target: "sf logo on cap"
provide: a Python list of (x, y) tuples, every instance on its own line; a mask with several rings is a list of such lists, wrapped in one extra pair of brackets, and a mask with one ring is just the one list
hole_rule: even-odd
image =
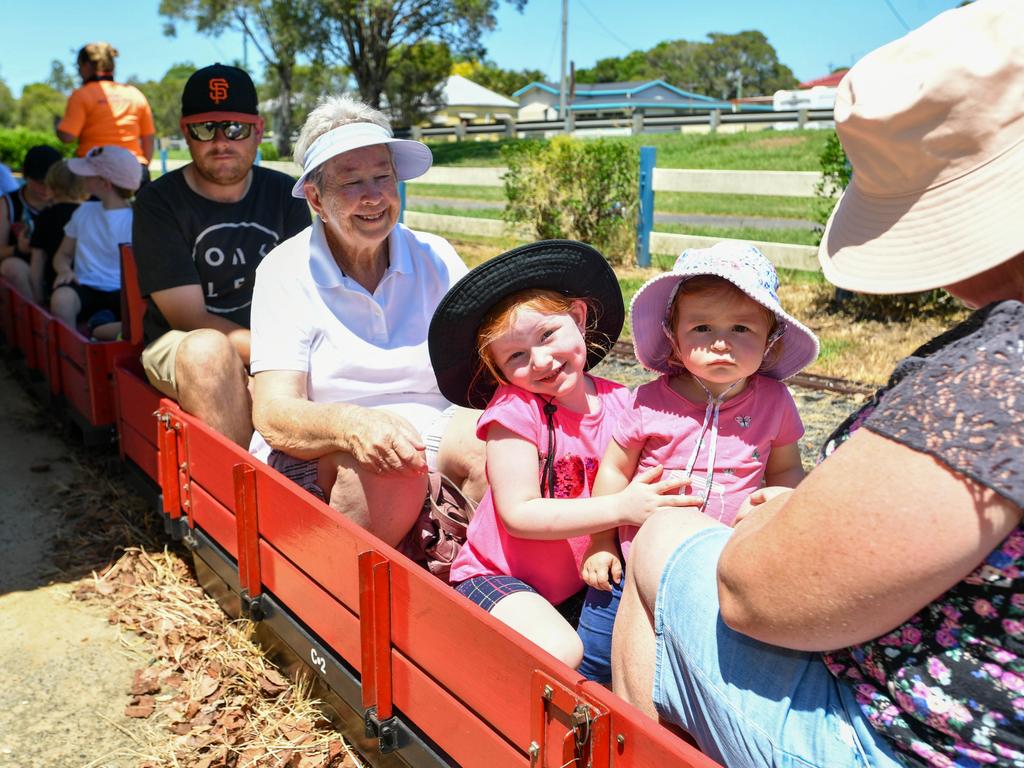
[(209, 97), (216, 105), (228, 98), (228, 81), (223, 78), (211, 78), (208, 83), (209, 89)]

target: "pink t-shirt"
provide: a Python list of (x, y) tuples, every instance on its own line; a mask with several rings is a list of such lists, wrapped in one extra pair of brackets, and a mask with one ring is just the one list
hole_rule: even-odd
[[(455, 584), (480, 575), (511, 575), (527, 583), (553, 604), (558, 604), (582, 589), (581, 565), (590, 537), (584, 536), (563, 540), (536, 540), (520, 538), (509, 534), (495, 509), (489, 488), (476, 511), (468, 529), (467, 540), (452, 565), (450, 581)], [(554, 415), (556, 440), (555, 463), (555, 498), (589, 497), (601, 458), (612, 436), (612, 431), (629, 398), (629, 390), (621, 385), (592, 376), (601, 406), (597, 413), (583, 414), (559, 407)], [(499, 387), (478, 422), (477, 435), (485, 441), (490, 424), (500, 424), (537, 446), (539, 478), (547, 454), (548, 434), (543, 398), (508, 385)], [(487, 467), (489, 475), (501, 468)]]
[[(719, 413), (719, 427), (712, 485), (704, 513), (730, 526), (744, 498), (760, 487), (772, 447), (791, 444), (803, 435), (804, 429), (791, 394), (781, 381), (755, 374), (742, 393), (722, 404)], [(683, 472), (692, 454), (705, 416), (706, 403), (694, 403), (672, 389), (667, 374), (638, 387), (614, 430), (614, 440), (626, 450), (641, 446), (637, 472), (661, 464), (665, 470)], [(698, 496), (705, 488), (711, 433), (710, 423), (692, 472), (693, 483), (691, 493)], [(636, 526), (623, 526), (618, 530), (623, 556), (627, 556)]]

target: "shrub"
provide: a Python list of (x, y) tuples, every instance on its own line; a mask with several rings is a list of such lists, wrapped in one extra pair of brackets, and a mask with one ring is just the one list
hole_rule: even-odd
[[(916, 317), (930, 317), (951, 318), (962, 312), (963, 306), (943, 290), (934, 290), (911, 294), (889, 295), (858, 294), (843, 290), (837, 290), (830, 306), (832, 310), (857, 320), (874, 320), (886, 322), (904, 322)], [(817, 241), (820, 242), (827, 221), (841, 194), (851, 179), (852, 171), (845, 153), (836, 133), (832, 131), (819, 158), (823, 178), (816, 187), (817, 204), (816, 219), (819, 225)]]
[(633, 260), (638, 196), (639, 159), (636, 150), (625, 143), (601, 139), (586, 141), (559, 136), (546, 143), (525, 141), (505, 146), (501, 150), (509, 170), (504, 177), (507, 204), (503, 216), (509, 223), (529, 225), (539, 239), (566, 238), (588, 242), (603, 252), (612, 263), (628, 263)]
[(25, 154), (31, 147), (42, 144), (53, 146), (65, 156), (73, 155), (74, 145), (66, 145), (59, 141), (53, 134), (19, 128), (12, 129), (0, 129), (0, 160), (14, 170), (21, 170)]
[(272, 142), (266, 141), (261, 143), (259, 148), (262, 160), (269, 161), (275, 161), (279, 159), (280, 155), (276, 146)]

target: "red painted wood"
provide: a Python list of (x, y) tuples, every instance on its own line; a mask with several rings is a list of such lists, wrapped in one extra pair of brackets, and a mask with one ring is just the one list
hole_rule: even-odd
[(238, 554), (236, 524), (236, 519), (234, 514), (206, 492), (201, 486), (195, 485), (191, 488), (191, 507), (190, 518), (195, 525), (201, 528), (214, 538), (231, 556), (237, 560)]
[(162, 400), (159, 409), (157, 439), (157, 482), (161, 489), (163, 502), (163, 512), (173, 520), (179, 519), (182, 513), (179, 477), (178, 445), (177, 434), (173, 426), (180, 423), (177, 419), (177, 413), (167, 406), (168, 401)]
[(121, 358), (115, 366), (114, 371), (117, 394), (115, 401), (118, 407), (118, 415), (119, 421), (127, 423), (154, 445), (154, 451), (158, 438), (158, 422), (155, 413), (160, 406), (161, 394), (147, 382), (135, 368), (134, 361)]
[[(392, 663), (395, 705), (402, 716), (412, 721), (460, 765), (471, 766), (486, 764), (487, 768), (523, 768), (529, 764), (525, 752), (513, 745), (443, 688), (429, 675), (401, 654), (394, 653)], [(453, 656), (449, 663), (459, 663), (458, 657)]]
[(378, 551), (370, 550), (358, 554), (359, 571), (360, 645), (362, 676), (362, 702), (365, 709), (376, 708), (376, 717), (381, 721), (389, 719), (392, 715), (392, 689), (390, 619), (391, 604), (389, 582), (389, 563)]
[(260, 535), (294, 563), (298, 564), (313, 580), (356, 613), (359, 605), (357, 556), (359, 552), (370, 549), (387, 550), (384, 544), (267, 466), (260, 464), (257, 468), (257, 496), (259, 500), (259, 517)]
[(28, 311), (31, 337), (31, 341), (33, 346), (32, 367), (37, 370), (48, 380), (50, 376), (49, 369), (50, 358), (49, 343), (49, 327), (53, 319), (52, 315), (37, 305), (33, 303), (28, 305)]
[(233, 466), (233, 475), (235, 490), (235, 500), (239, 578), (241, 586), (253, 598), (259, 596), (262, 590), (260, 570), (258, 531), (258, 510), (256, 492), (255, 469), (246, 463), (238, 463)]
[(12, 306), (14, 329), (13, 337), (15, 347), (20, 350), (29, 368), (35, 368), (35, 350), (32, 343), (31, 328), (31, 323), (29, 315), (29, 301), (17, 291), (12, 289), (9, 294)]
[(158, 476), (157, 452), (155, 446), (129, 424), (122, 421), (119, 425), (119, 442), (124, 457), (130, 460), (136, 465), (151, 479), (156, 483)]
[(10, 294), (14, 291), (13, 287), (4, 278), (0, 277), (0, 330), (3, 334), (6, 344), (12, 348), (15, 348), (15, 340), (12, 301)]
[(256, 463), (250, 454), (191, 415), (181, 411), (181, 420), (187, 426), (189, 434), (188, 449), (188, 473), (192, 481), (200, 485), (223, 505), (233, 510), (235, 503), (235, 493), (231, 467), (238, 463)]
[(121, 308), (122, 336), (133, 344), (141, 345), (143, 341), (143, 320), (146, 308), (146, 304), (139, 287), (137, 269), (131, 244), (122, 243), (119, 247), (121, 267)]
[[(393, 560), (391, 574), (392, 601), (392, 642), (397, 649), (429, 674), (515, 744), (529, 745), (531, 698), (529, 683), (534, 670), (538, 668), (571, 689), (582, 679), (579, 675), (412, 563)], [(451, 663), (457, 654), (458, 664)]]
[(311, 580), (289, 560), (265, 541), (260, 541), (261, 575), (265, 592), (271, 593), (288, 606), (292, 613), (358, 672), (361, 668), (360, 653), (360, 629), (358, 615), (333, 597)]
[(48, 325), (47, 332), (48, 360), (47, 366), (49, 373), (48, 380), (51, 395), (56, 396), (61, 393), (60, 362), (57, 326), (52, 322)]

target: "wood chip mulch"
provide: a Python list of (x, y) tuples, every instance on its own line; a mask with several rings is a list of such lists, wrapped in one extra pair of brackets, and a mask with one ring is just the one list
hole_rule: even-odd
[(160, 768), (173, 765), (194, 768), (356, 768), (362, 765), (320, 712), (303, 683), (293, 684), (269, 662), (251, 640), (252, 623), (230, 620), (197, 584), (186, 562), (173, 552), (152, 553), (132, 546), (113, 564), (78, 583), (73, 593), (78, 600), (99, 601), (109, 608), (109, 621), (137, 634), (146, 641), (154, 658), (146, 668), (137, 670), (127, 691), (126, 716), (149, 719), (169, 731), (172, 738), (159, 740), (139, 762), (139, 768)]

